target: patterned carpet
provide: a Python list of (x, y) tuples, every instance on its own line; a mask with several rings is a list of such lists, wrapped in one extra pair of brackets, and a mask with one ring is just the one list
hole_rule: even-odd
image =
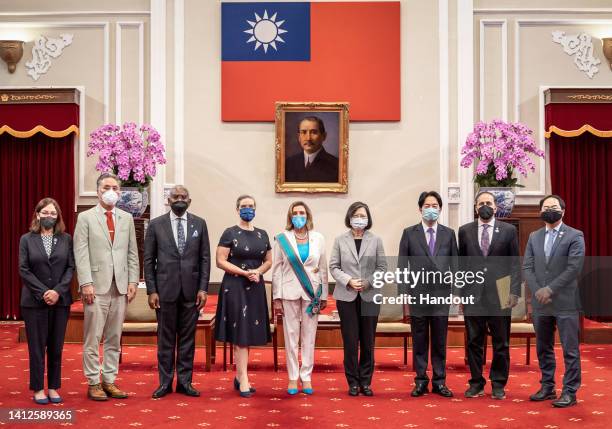
[[(63, 360), (63, 404), (42, 406), (34, 405), (27, 387), (28, 375), (27, 345), (17, 343), (18, 323), (1, 323), (0, 328), (0, 409), (14, 408), (65, 409), (74, 410), (75, 421), (62, 425), (83, 428), (151, 428), (164, 427), (197, 428), (421, 428), (440, 427), (467, 428), (602, 428), (610, 426), (612, 389), (612, 345), (586, 345), (582, 347), (583, 385), (578, 395), (578, 406), (563, 410), (553, 409), (549, 402), (530, 403), (527, 396), (538, 389), (539, 373), (533, 350), (534, 360), (530, 366), (524, 365), (525, 347), (512, 348), (511, 379), (507, 387), (507, 399), (502, 401), (491, 400), (489, 385), (484, 398), (468, 399), (462, 397), (469, 377), (463, 361), (463, 349), (449, 349), (447, 385), (455, 392), (455, 398), (447, 399), (431, 394), (418, 398), (410, 398), (413, 374), (402, 363), (401, 349), (378, 349), (376, 353), (377, 365), (373, 383), (374, 397), (349, 397), (342, 369), (341, 350), (317, 350), (315, 373), (313, 377), (315, 395), (289, 397), (286, 393), (286, 373), (283, 368), (276, 374), (272, 368), (272, 354), (270, 349), (253, 349), (250, 377), (258, 392), (250, 399), (241, 399), (233, 389), (231, 372), (224, 373), (219, 362), (210, 374), (203, 371), (204, 349), (197, 349), (194, 384), (202, 393), (201, 398), (191, 398), (175, 393), (158, 400), (151, 399), (150, 395), (157, 385), (156, 348), (148, 346), (126, 347), (117, 384), (129, 392), (129, 399), (95, 403), (86, 398), (86, 382), (81, 373), (81, 345), (66, 345)], [(58, 424), (14, 424), (4, 422), (4, 427), (58, 427)], [(561, 351), (557, 349), (558, 371), (562, 371)], [(562, 384), (558, 373), (558, 388)], [(284, 364), (282, 352), (279, 360)]]

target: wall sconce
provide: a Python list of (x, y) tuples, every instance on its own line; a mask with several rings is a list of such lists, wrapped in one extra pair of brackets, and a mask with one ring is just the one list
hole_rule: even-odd
[(607, 37), (609, 38), (604, 38), (600, 39), (602, 40), (603, 53), (605, 57), (608, 61), (611, 69), (612, 71), (612, 37)]
[(6, 62), (8, 66), (9, 73), (15, 73), (17, 63), (20, 61), (23, 55), (23, 41), (13, 40), (0, 40), (0, 58)]

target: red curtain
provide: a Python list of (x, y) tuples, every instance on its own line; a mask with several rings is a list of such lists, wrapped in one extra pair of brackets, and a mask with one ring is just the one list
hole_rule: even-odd
[(56, 103), (54, 104), (0, 104), (0, 127), (6, 125), (17, 131), (28, 131), (40, 125), (52, 131), (59, 132), (67, 129), (72, 126), (78, 126), (79, 114), (79, 105), (70, 103)]
[(612, 130), (612, 103), (550, 103), (545, 106), (545, 123), (546, 131), (549, 131), (551, 126), (555, 126), (565, 131), (576, 130), (587, 124), (598, 130), (605, 131)]
[(18, 252), (20, 236), (27, 232), (35, 206), (40, 199), (48, 196), (58, 200), (68, 231), (72, 235), (75, 221), (75, 188), (74, 155), (75, 133), (64, 137), (54, 138), (38, 133), (27, 139), (18, 139), (6, 133), (0, 135), (0, 182), (2, 186), (0, 217), (0, 229), (2, 236), (0, 243), (0, 317), (9, 319), (20, 318), (19, 306), (21, 283), (18, 271)]
[(587, 258), (585, 266), (587, 272), (598, 268), (598, 274), (589, 277), (589, 281), (581, 286), (582, 303), (587, 317), (602, 318), (611, 318), (612, 289), (609, 285), (611, 277), (612, 235), (612, 201), (609, 197), (612, 193), (612, 138), (601, 138), (587, 132), (575, 137), (562, 137), (553, 133), (550, 139), (550, 172), (552, 192), (561, 196), (566, 201), (566, 213), (563, 222), (584, 232), (586, 245), (586, 255), (594, 258)]

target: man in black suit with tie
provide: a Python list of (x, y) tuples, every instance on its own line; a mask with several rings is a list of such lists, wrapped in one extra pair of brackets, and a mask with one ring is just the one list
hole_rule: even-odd
[[(429, 348), (431, 342), (432, 371), (432, 392), (445, 397), (452, 397), (453, 395), (446, 385), (446, 351), (449, 304), (430, 304), (420, 302), (420, 298), (428, 295), (434, 297), (447, 297), (452, 294), (451, 285), (424, 282), (414, 287), (403, 284), (398, 285), (399, 292), (404, 293), (408, 287), (409, 293), (415, 300), (415, 304), (410, 304), (411, 326), (413, 341), (413, 366), (416, 372), (415, 385), (411, 395), (417, 397), (427, 393), (429, 380), (427, 373)], [(457, 254), (457, 245), (454, 231), (450, 228), (441, 225), (437, 222), (442, 206), (442, 198), (436, 191), (422, 192), (417, 203), (422, 216), (422, 221), (415, 225), (404, 229), (399, 248), (398, 261), (398, 268), (402, 271), (406, 269), (416, 272), (431, 273), (456, 272)]]
[[(471, 374), (470, 386), (465, 393), (465, 397), (472, 398), (484, 395), (484, 386), (487, 382), (481, 373), (484, 362), (484, 338), (489, 332), (492, 336), (493, 356), (489, 377), (492, 383), (492, 399), (505, 399), (504, 388), (508, 381), (510, 357), (509, 347), (511, 315), (511, 308), (516, 305), (521, 294), (518, 237), (516, 228), (512, 225), (494, 218), (497, 209), (494, 195), (488, 192), (480, 192), (475, 199), (475, 209), (478, 216), (477, 220), (462, 226), (459, 230), (459, 266), (462, 271), (475, 273), (481, 271), (484, 277), (484, 283), (467, 285), (461, 290), (462, 296), (472, 296), (474, 304), (464, 305), (465, 324), (467, 333), (468, 351), (468, 362)], [(509, 280), (510, 292), (506, 302), (500, 303), (497, 284), (500, 279)]]
[(158, 325), (158, 367), (160, 384), (153, 394), (153, 398), (160, 398), (171, 392), (176, 358), (177, 383), (176, 391), (190, 396), (199, 396), (199, 392), (191, 385), (192, 379), (196, 328), (199, 312), (206, 302), (210, 271), (210, 248), (207, 228), (205, 220), (186, 211), (191, 202), (188, 191), (184, 186), (176, 185), (171, 189), (168, 201), (172, 211), (152, 220), (148, 227), (145, 239), (144, 260), (144, 271), (150, 307), (156, 310)]
[[(558, 195), (550, 195), (540, 201), (541, 218), (546, 226), (531, 233), (525, 251), (523, 266), (523, 275), (532, 294), (533, 320), (536, 336), (536, 347), (540, 369), (542, 374), (540, 391), (530, 396), (531, 401), (541, 401), (554, 399), (552, 406), (562, 408), (577, 405), (576, 393), (581, 383), (581, 374), (579, 344), (579, 318), (580, 302), (577, 278), (580, 274), (584, 263), (585, 245), (583, 232), (565, 225), (562, 221), (565, 210), (565, 202)], [(565, 371), (561, 396), (557, 400), (555, 388), (555, 354), (554, 350), (555, 326), (558, 330), (563, 351)]]
[(285, 163), (285, 182), (338, 182), (339, 162), (338, 158), (330, 154), (323, 148), (323, 144), (327, 136), (325, 129), (324, 122), (318, 117), (312, 115), (301, 120), (298, 126), (298, 141), (302, 149), (298, 154), (286, 158)]

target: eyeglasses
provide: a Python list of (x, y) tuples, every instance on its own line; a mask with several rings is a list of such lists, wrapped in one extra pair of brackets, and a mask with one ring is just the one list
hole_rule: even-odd
[(58, 213), (56, 212), (40, 211), (42, 212), (39, 212), (41, 216), (46, 216), (57, 217), (58, 215)]

